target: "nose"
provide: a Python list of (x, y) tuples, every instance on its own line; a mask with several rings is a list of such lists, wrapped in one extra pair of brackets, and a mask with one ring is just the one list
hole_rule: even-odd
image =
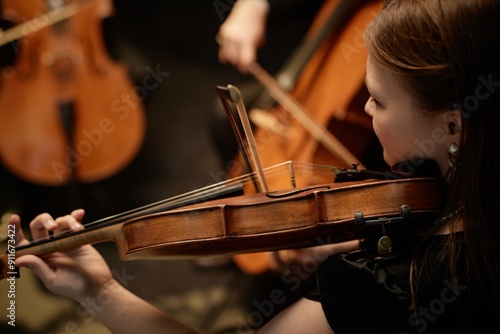
[(364, 109), (364, 110), (367, 114), (373, 118), (373, 106), (371, 102), (370, 104), (370, 99), (368, 99), (365, 104)]

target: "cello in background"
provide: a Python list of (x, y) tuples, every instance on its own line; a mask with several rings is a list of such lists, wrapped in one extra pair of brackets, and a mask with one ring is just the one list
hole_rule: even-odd
[[(359, 159), (376, 139), (371, 124), (371, 118), (364, 113), (364, 105), (369, 95), (364, 86), (365, 68), (367, 56), (362, 37), (363, 31), (381, 7), (381, 1), (357, 1), (357, 7), (354, 12), (346, 11), (347, 17), (341, 17), (344, 23), (340, 28), (328, 32), (328, 34), (304, 65), (293, 86), (290, 93), (309, 113), (319, 126), (329, 130), (355, 156)], [(259, 119), (265, 119), (257, 125), (254, 131), (258, 150), (263, 167), (268, 167), (287, 160), (341, 167), (349, 167), (342, 163), (329, 151), (298, 121), (280, 104), (271, 110), (250, 110), (250, 119), (255, 120), (253, 113), (257, 112)], [(269, 269), (270, 253), (256, 253), (233, 256), (233, 260), (240, 269), (249, 274), (259, 274)], [(332, 15), (337, 15), (340, 7), (353, 4), (346, 0), (326, 0), (311, 27), (306, 39), (318, 34)], [(274, 178), (268, 188), (277, 190), (288, 184), (290, 180)], [(240, 173), (243, 163), (235, 163), (235, 169), (229, 173)], [(312, 179), (316, 176), (311, 174), (311, 184), (318, 181)], [(380, 163), (375, 161), (372, 166)]]
[(33, 184), (52, 186), (59, 186), (72, 182), (94, 182), (110, 177), (124, 168), (133, 160), (140, 149), (145, 135), (145, 116), (141, 98), (132, 83), (125, 66), (117, 63), (108, 55), (102, 36), (101, 24), (102, 19), (112, 14), (113, 9), (111, 0), (88, 1), (80, 11), (69, 18), (38, 30), (36, 24), (43, 24), (50, 14), (64, 9), (67, 5), (65, 0), (48, 0), (44, 1), (28, 0), (2, 0), (4, 18), (18, 24), (31, 20), (33, 28), (20, 40), (15, 61), (11, 67), (4, 68), (0, 76), (0, 160), (15, 175)]

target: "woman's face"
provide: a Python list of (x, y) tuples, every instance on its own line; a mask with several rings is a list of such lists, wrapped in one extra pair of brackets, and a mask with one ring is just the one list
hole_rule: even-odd
[(371, 96), (365, 106), (365, 112), (371, 116), (374, 130), (383, 148), (384, 161), (391, 166), (399, 162), (408, 161), (418, 166), (422, 158), (432, 159), (437, 162), (443, 175), (448, 169), (448, 147), (454, 142), (458, 144), (456, 134), (450, 135), (450, 119), (452, 111), (436, 114), (430, 116), (418, 111), (411, 95), (406, 91), (400, 78), (380, 65), (370, 57), (368, 57), (366, 79), (367, 88)]

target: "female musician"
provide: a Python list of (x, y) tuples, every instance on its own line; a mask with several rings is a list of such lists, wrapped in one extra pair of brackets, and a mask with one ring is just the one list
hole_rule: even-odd
[[(417, 167), (424, 157), (435, 161), (448, 185), (447, 204), (442, 217), (435, 222), (432, 229), (404, 234), (395, 243), (400, 244), (395, 256), (381, 259), (364, 250), (334, 255), (325, 260), (318, 271), (317, 290), (297, 302), (270, 321), (260, 330), (264, 333), (473, 333), (479, 327), (500, 329), (500, 245), (499, 220), (500, 161), (497, 157), (500, 143), (500, 132), (495, 128), (500, 122), (500, 66), (499, 60), (500, 27), (497, 22), (500, 12), (500, 4), (495, 0), (432, 0), (412, 1), (394, 0), (389, 2), (367, 30), (365, 39), (369, 55), (367, 66), (366, 83), (371, 95), (364, 109), (372, 117), (374, 129), (384, 149), (384, 158), (390, 166), (405, 160)], [(40, 258), (29, 255), (17, 258), (16, 265), (31, 268), (52, 292), (73, 298), (85, 306), (103, 292), (111, 302), (96, 317), (116, 333), (189, 333), (194, 332), (129, 292), (115, 281), (103, 260), (90, 245), (64, 253), (58, 253)], [(70, 215), (53, 220), (48, 214), (42, 214), (30, 223), (34, 238), (45, 237), (49, 232), (70, 228), (79, 229), (84, 212), (79, 209)], [(27, 243), (21, 232), (19, 217), (14, 216), (10, 223), (17, 226), (17, 244)]]

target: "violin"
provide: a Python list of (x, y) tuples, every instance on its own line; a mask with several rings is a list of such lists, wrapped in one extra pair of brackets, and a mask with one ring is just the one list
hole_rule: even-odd
[(107, 52), (102, 36), (101, 20), (113, 14), (111, 0), (84, 0), (76, 1), (46, 0), (42, 1), (28, 0), (2, 0), (3, 16), (19, 25), (0, 35), (3, 44), (14, 38), (21, 38), (15, 62), (0, 73), (0, 158), (5, 167), (19, 177), (34, 184), (53, 186), (59, 186), (72, 182), (94, 182), (110, 177), (128, 165), (137, 154), (142, 144), (145, 132), (145, 118), (143, 105), (124, 65), (114, 61)]
[[(428, 177), (405, 177), (400, 175), (389, 180), (386, 173), (377, 174), (359, 170), (319, 166), (303, 163), (287, 162), (264, 170), (267, 175), (275, 175), (284, 170), (293, 180), (294, 187), (265, 192), (233, 195), (256, 175), (246, 175), (166, 200), (87, 224), (84, 230), (65, 232), (15, 248), (15, 252), (0, 255), (2, 279), (15, 274), (14, 258), (27, 254), (42, 256), (53, 252), (69, 250), (83, 245), (110, 242), (116, 243), (121, 260), (142, 259), (181, 259), (215, 255), (257, 252), (306, 247), (379, 235), (384, 238), (387, 232), (396, 229), (416, 228), (426, 222), (431, 222), (441, 213), (444, 201), (442, 180)], [(307, 182), (307, 175), (314, 172), (332, 176), (332, 182), (328, 183), (303, 186), (300, 182)], [(376, 180), (375, 175), (384, 176)]]

